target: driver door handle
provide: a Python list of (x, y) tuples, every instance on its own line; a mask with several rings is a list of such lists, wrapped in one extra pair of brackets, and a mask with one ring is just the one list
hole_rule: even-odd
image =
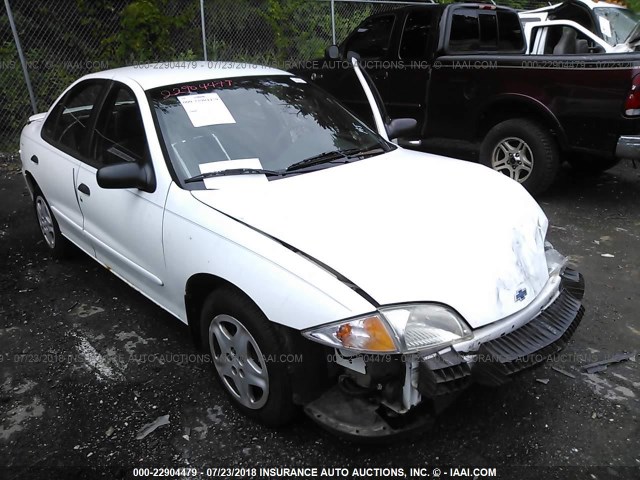
[(86, 184), (82, 183), (78, 186), (78, 190), (82, 193), (88, 196), (90, 196), (90, 190), (88, 186)]

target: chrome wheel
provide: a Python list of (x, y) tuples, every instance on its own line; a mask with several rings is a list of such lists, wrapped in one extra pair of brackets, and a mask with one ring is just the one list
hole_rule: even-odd
[(500, 172), (521, 183), (525, 181), (531, 175), (533, 168), (533, 155), (531, 149), (525, 141), (516, 137), (508, 137), (499, 142), (493, 151), (491, 158), (491, 167), (495, 170)]
[(40, 196), (38, 196), (35, 203), (37, 216), (41, 231), (47, 244), (51, 249), (55, 248), (56, 237), (52, 214), (45, 200)]
[(256, 341), (244, 325), (230, 315), (222, 314), (216, 316), (212, 321), (209, 328), (209, 346), (215, 367), (224, 385), (235, 399), (244, 406), (253, 409), (260, 409), (266, 404), (269, 393), (269, 377), (264, 357)]

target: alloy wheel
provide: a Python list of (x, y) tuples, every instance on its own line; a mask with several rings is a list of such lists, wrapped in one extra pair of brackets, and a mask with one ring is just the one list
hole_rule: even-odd
[(491, 167), (495, 170), (500, 172), (521, 183), (528, 179), (533, 170), (533, 155), (531, 149), (525, 141), (517, 137), (508, 137), (499, 142), (493, 151), (491, 158)]
[(52, 215), (46, 201), (39, 195), (36, 200), (36, 212), (41, 231), (47, 244), (51, 249), (55, 248), (55, 232)]
[(224, 385), (234, 398), (245, 407), (252, 409), (260, 409), (266, 404), (269, 393), (269, 378), (265, 359), (256, 341), (244, 325), (231, 315), (222, 314), (216, 316), (211, 323), (209, 329), (209, 346), (215, 367)]

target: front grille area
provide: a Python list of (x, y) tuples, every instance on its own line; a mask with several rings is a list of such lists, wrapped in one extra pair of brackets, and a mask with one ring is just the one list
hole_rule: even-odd
[(483, 344), (478, 351), (478, 362), (473, 371), (474, 379), (479, 383), (491, 385), (497, 385), (507, 382), (509, 376), (524, 369), (541, 363), (549, 357), (564, 348), (582, 319), (584, 311), (580, 301), (572, 295), (568, 289), (563, 289), (559, 296), (553, 304), (532, 321), (513, 332)]
[(486, 385), (500, 385), (508, 382), (511, 376), (525, 369), (542, 363), (552, 355), (564, 348), (582, 319), (584, 312), (581, 302), (584, 292), (584, 279), (579, 273), (567, 268), (562, 276), (561, 292), (554, 302), (536, 318), (516, 330), (481, 345), (477, 353), (477, 362), (470, 367), (455, 350), (420, 361), (418, 386), (421, 394), (431, 398), (464, 389), (473, 381)]

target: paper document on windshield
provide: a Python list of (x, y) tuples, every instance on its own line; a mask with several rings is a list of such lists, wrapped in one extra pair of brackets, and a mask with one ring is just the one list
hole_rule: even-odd
[(194, 127), (198, 127), (225, 124), (235, 124), (235, 120), (225, 104), (216, 92), (211, 92), (202, 94), (181, 96), (177, 97), (185, 110)]
[(612, 35), (610, 23), (608, 19), (599, 16), (598, 18), (599, 20), (600, 28), (603, 34), (607, 37), (612, 37)]
[[(250, 187), (268, 183), (267, 177), (263, 174), (241, 174), (237, 175), (221, 176), (204, 179), (204, 184), (207, 189), (219, 189), (238, 186), (239, 187)], [(248, 159), (241, 159), (213, 162), (198, 165), (201, 173), (222, 171), (232, 169), (261, 169), (263, 168), (259, 158), (252, 158)]]

